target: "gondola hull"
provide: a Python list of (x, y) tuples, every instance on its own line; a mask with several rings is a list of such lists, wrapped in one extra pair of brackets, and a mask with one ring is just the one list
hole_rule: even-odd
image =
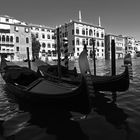
[[(125, 71), (122, 73), (118, 75), (112, 76), (97, 76), (91, 75), (93, 85), (95, 90), (98, 91), (108, 91), (113, 92), (118, 91), (120, 92), (128, 90), (129, 86), (129, 76), (128, 67), (125, 67)], [(40, 65), (42, 66), (38, 66), (38, 68), (37, 72), (41, 75), (47, 78), (52, 79), (58, 79), (57, 72), (57, 67), (52, 66), (52, 68), (51, 67), (50, 65)], [(63, 72), (61, 77), (61, 81), (65, 81), (66, 82), (77, 85), (80, 81), (81, 75), (80, 73), (74, 74), (76, 73), (68, 70), (67, 71), (69, 72)], [(67, 73), (67, 75), (63, 75), (63, 73)], [(63, 69), (63, 67), (60, 68), (64, 70), (62, 71), (65, 71), (65, 69)], [(55, 70), (53, 70), (50, 69), (55, 68)], [(54, 75), (53, 72), (53, 71), (54, 71)]]
[[(85, 79), (83, 77), (80, 82), (79, 86), (75, 86), (64, 83), (58, 83), (47, 80), (38, 76), (37, 73), (27, 68), (25, 68), (17, 66), (9, 66), (11, 67), (6, 67), (1, 71), (2, 73), (1, 74), (6, 83), (5, 86), (5, 90), (10, 94), (14, 95), (15, 98), (18, 103), (23, 105), (23, 104), (34, 107), (39, 107), (47, 109), (58, 109), (82, 113), (83, 114), (87, 114), (89, 113), (91, 109), (90, 107), (88, 91)], [(16, 77), (17, 72), (19, 75)]]

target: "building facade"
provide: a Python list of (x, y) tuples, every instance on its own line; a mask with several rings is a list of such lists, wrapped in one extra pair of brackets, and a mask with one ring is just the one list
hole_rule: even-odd
[(63, 54), (63, 40), (66, 36), (68, 40), (68, 51), (70, 55), (75, 57), (77, 59), (82, 51), (83, 49), (84, 44), (87, 44), (88, 53), (88, 57), (91, 57), (93, 52), (93, 48), (92, 39), (96, 40), (95, 41), (95, 51), (96, 57), (97, 59), (101, 58), (101, 59), (105, 58), (105, 45), (104, 40), (105, 34), (105, 30), (102, 26), (101, 28), (101, 24), (99, 21), (99, 25), (96, 26), (88, 23), (82, 22), (80, 13), (79, 16), (79, 21), (72, 21), (72, 19), (69, 23), (65, 23), (65, 24), (60, 26), (60, 34), (59, 32), (60, 38), (60, 43), (62, 47), (61, 48)]
[(125, 45), (126, 43), (125, 47), (126, 53), (130, 53), (132, 58), (135, 58), (136, 56), (136, 52), (137, 48), (136, 45), (136, 41), (134, 37), (126, 37), (126, 41)]
[(116, 36), (117, 35), (107, 34), (109, 35), (105, 35), (105, 59), (111, 59), (111, 51), (112, 53), (111, 46), (111, 41), (114, 40), (115, 42), (115, 49), (116, 59), (123, 58), (124, 58), (125, 54), (125, 46), (126, 40), (125, 42), (125, 37), (121, 36), (122, 35)]
[(39, 57), (44, 60), (46, 58), (46, 54), (49, 59), (50, 59), (56, 56), (56, 48), (54, 34), (54, 29), (46, 26), (41, 25), (37, 25), (31, 24), (29, 25), (31, 29), (31, 34), (35, 34), (34, 35), (38, 41), (39, 41), (41, 46), (40, 48)]
[(32, 57), (31, 40), (31, 32), (29, 27), (27, 23), (23, 22), (20, 21), (8, 16), (0, 16), (0, 49), (0, 53), (5, 53), (9, 59), (10, 60), (16, 60), (14, 61), (22, 60), (27, 58), (27, 46), (29, 49), (30, 53), (30, 57)]

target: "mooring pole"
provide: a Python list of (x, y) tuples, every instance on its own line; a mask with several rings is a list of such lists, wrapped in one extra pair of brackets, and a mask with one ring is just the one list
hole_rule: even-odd
[(94, 74), (96, 77), (96, 59), (95, 54), (96, 56), (95, 49), (95, 39), (92, 39), (93, 49), (93, 57), (94, 69)]
[[(115, 49), (115, 41), (113, 38), (111, 41), (111, 65), (112, 63), (111, 67), (112, 71), (112, 76), (116, 75), (116, 62)], [(112, 98), (114, 103), (116, 100), (116, 96), (117, 98), (116, 92), (112, 92)]]
[(116, 63), (115, 50), (115, 40), (112, 40), (111, 43), (111, 60), (112, 64), (111, 62), (112, 66), (111, 64), (112, 72), (112, 76), (115, 75), (116, 75)]
[(27, 56), (28, 66), (30, 70), (31, 68), (30, 60), (29, 53), (29, 47), (25, 48), (27, 49)]
[(58, 60), (58, 75), (60, 81), (61, 78), (61, 61), (60, 57), (61, 57), (60, 47), (60, 43), (59, 30), (59, 26), (57, 29), (57, 34), (56, 32), (57, 36), (57, 46)]

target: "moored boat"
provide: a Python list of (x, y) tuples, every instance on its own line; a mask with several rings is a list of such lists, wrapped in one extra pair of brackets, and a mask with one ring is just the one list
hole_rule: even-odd
[(88, 92), (86, 83), (84, 78), (81, 78), (81, 81), (78, 86), (76, 86), (64, 83), (58, 83), (50, 81), (44, 78), (42, 78), (34, 71), (33, 71), (26, 67), (22, 67), (14, 65), (10, 65), (10, 66), (6, 65), (6, 62), (2, 61), (1, 66), (1, 74), (6, 83), (5, 86), (5, 90), (13, 94), (19, 103), (29, 104), (30, 105), (38, 107), (39, 106), (44, 107), (47, 109), (54, 109), (58, 108), (64, 110), (82, 113), (83, 114), (87, 114), (90, 112), (90, 108)]
[[(126, 65), (124, 72), (120, 74), (113, 76), (97, 76), (91, 75), (93, 85), (95, 90), (98, 91), (109, 91), (111, 92), (118, 91), (120, 92), (128, 90), (129, 86), (129, 75), (128, 68)], [(82, 73), (77, 73), (76, 70), (68, 70), (63, 66), (61, 66), (61, 81), (63, 81), (76, 85), (78, 85), (80, 81), (82, 75), (80, 74)], [(41, 65), (38, 64), (38, 70), (37, 70), (40, 75), (47, 78), (52, 79), (58, 79), (58, 66), (56, 65), (43, 64)]]

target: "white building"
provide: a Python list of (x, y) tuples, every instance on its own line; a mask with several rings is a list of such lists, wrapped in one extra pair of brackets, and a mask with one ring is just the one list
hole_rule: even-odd
[(103, 27), (101, 26), (100, 17), (99, 20), (99, 25), (95, 25), (87, 23), (82, 21), (81, 14), (80, 10), (79, 12), (79, 19), (78, 21), (72, 20), (68, 23), (63, 24), (65, 25), (60, 26), (60, 34), (59, 32), (60, 37), (60, 41), (61, 41), (60, 45), (62, 46), (61, 48), (63, 51), (63, 38), (66, 37), (68, 38), (68, 52), (69, 52), (72, 57), (73, 55), (76, 59), (78, 58), (80, 54), (83, 49), (83, 46), (86, 42), (87, 46), (88, 52), (88, 57), (90, 57), (90, 53), (93, 52), (93, 45), (91, 43), (92, 41), (90, 40), (95, 39), (96, 56), (97, 60), (99, 58), (105, 58), (105, 45), (104, 41), (105, 31)]
[(126, 43), (125, 50), (126, 48), (126, 53), (130, 53), (132, 58), (134, 58), (136, 55), (136, 44), (135, 43), (136, 41), (134, 37), (126, 37)]
[(46, 26), (40, 25), (38, 25), (30, 24), (31, 29), (31, 33), (35, 35), (36, 39), (39, 41), (41, 46), (39, 56), (40, 58), (45, 59), (46, 55), (50, 58), (54, 59), (53, 58), (53, 55), (55, 58), (56, 54), (56, 51), (55, 53), (56, 49), (55, 44), (54, 33), (54, 29)]
[(115, 55), (116, 59), (123, 58), (124, 58), (125, 54), (125, 37), (124, 37), (120, 35), (117, 35), (109, 34), (105, 36), (105, 59), (111, 59), (111, 52), (112, 54), (111, 45), (112, 45), (111, 42), (113, 39), (115, 42)]

